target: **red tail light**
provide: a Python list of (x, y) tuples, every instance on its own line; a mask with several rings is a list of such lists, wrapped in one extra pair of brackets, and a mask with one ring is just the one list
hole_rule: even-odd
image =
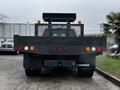
[(64, 48), (64, 51), (68, 51), (68, 48)]
[(19, 45), (18, 48), (19, 51), (23, 51), (24, 50), (24, 46), (23, 45)]
[(96, 47), (96, 51), (99, 52), (105, 51), (106, 49), (102, 47)]
[(52, 49), (55, 51), (57, 51), (57, 49), (55, 48)]
[(61, 49), (63, 48), (58, 48), (59, 51), (63, 50)]
[(68, 48), (53, 48), (54, 51), (68, 51)]

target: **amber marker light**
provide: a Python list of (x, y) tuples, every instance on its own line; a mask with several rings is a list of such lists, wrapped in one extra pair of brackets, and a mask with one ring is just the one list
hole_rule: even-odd
[(92, 51), (91, 50), (91, 48), (89, 47), (85, 47), (85, 51), (88, 52)]
[(78, 21), (78, 24), (81, 24), (81, 21)]
[(35, 47), (34, 46), (30, 46), (29, 50), (30, 48), (30, 51), (34, 51), (35, 49)]

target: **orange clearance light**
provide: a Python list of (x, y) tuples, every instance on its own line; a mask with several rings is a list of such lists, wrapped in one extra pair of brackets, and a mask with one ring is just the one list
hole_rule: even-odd
[(36, 22), (39, 24), (42, 22), (39, 20)]
[(30, 51), (36, 50), (35, 49), (35, 47), (34, 46), (30, 46)]
[(78, 24), (81, 24), (81, 21), (78, 21)]
[(85, 47), (85, 51), (88, 52), (92, 51), (91, 50), (91, 48), (89, 47)]

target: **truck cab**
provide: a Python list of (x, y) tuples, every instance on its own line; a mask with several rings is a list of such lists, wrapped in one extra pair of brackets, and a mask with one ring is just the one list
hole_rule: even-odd
[(40, 22), (35, 24), (35, 36), (22, 36), (16, 35), (14, 36), (15, 50), (19, 50), (19, 51), (23, 52), (24, 56), (23, 65), (25, 69), (25, 73), (27, 76), (31, 76), (40, 74), (42, 69), (45, 68), (54, 68), (59, 67), (70, 68), (74, 68), (78, 74), (78, 75), (82, 75), (90, 77), (92, 77), (96, 66), (95, 59), (96, 61), (96, 56), (102, 54), (103, 50), (104, 52), (106, 48), (106, 37), (104, 36), (84, 36), (84, 24), (79, 23), (77, 24), (71, 24), (72, 21), (73, 23), (76, 19), (76, 14), (74, 13), (43, 13), (43, 20), (48, 23), (40, 23)]

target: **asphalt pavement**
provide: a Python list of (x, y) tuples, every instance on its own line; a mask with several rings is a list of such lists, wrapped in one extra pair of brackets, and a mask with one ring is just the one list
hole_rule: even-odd
[(42, 70), (42, 74), (41, 76), (33, 77), (27, 77), (24, 72), (23, 65), (22, 66), (23, 59), (22, 55), (0, 55), (0, 90), (120, 90), (120, 87), (117, 86), (112, 83), (97, 73), (95, 71), (93, 78), (79, 77), (74, 70), (69, 70), (61, 69), (63, 70), (55, 69), (44, 69)]

